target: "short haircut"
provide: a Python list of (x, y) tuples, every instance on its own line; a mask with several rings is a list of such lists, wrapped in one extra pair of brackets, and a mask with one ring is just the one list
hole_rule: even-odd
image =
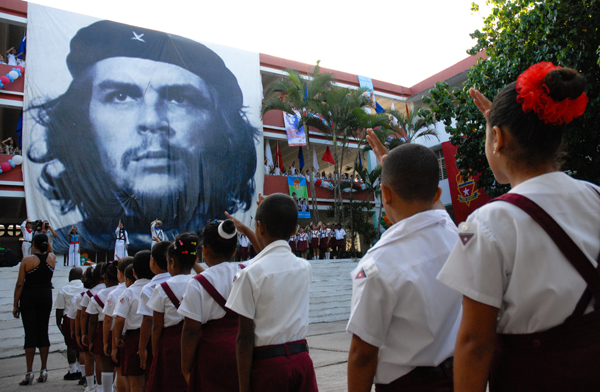
[(83, 271), (80, 267), (74, 267), (70, 270), (69, 275), (69, 281), (80, 279), (82, 279)]
[(93, 288), (96, 284), (93, 277), (93, 268), (92, 266), (88, 266), (83, 275), (83, 279), (82, 280), (84, 287), (84, 288), (89, 289)]
[(439, 165), (436, 155), (428, 148), (422, 145), (413, 143), (408, 143), (397, 147), (391, 150), (383, 164), (382, 175), (382, 184), (388, 185), (397, 196), (406, 201), (417, 201), (432, 202), (438, 189), (439, 175)]
[(148, 250), (143, 250), (136, 253), (133, 258), (133, 268), (138, 279), (151, 279), (154, 275), (150, 268), (150, 264), (151, 252)]
[(278, 239), (288, 240), (296, 229), (298, 218), (298, 212), (297, 205), (291, 197), (282, 193), (276, 193), (266, 197), (259, 205), (256, 214), (256, 220), (261, 222), (266, 228), (266, 230), (270, 237)]
[(197, 252), (199, 240), (197, 235), (193, 233), (182, 233), (176, 237), (175, 241), (168, 248), (168, 258), (174, 260), (181, 268), (185, 269), (192, 268), (196, 262), (197, 258)]
[(117, 271), (118, 273), (117, 263), (115, 262), (110, 262), (112, 263), (107, 263), (104, 273), (105, 278), (105, 282), (116, 283), (118, 283), (118, 278)]
[(118, 270), (122, 272), (124, 275), (126, 267), (133, 263), (133, 257), (131, 256), (127, 256), (119, 259), (118, 264)]
[(125, 269), (124, 276), (125, 274), (125, 277), (133, 282), (137, 281), (136, 280), (134, 273), (134, 268), (133, 264), (129, 264)]
[(162, 241), (157, 243), (152, 247), (151, 254), (152, 257), (159, 268), (166, 271), (167, 269), (167, 249), (172, 243), (168, 241)]
[[(205, 226), (202, 232), (202, 246), (206, 247), (217, 257), (221, 257), (227, 259), (231, 258), (235, 252), (238, 243), (236, 229), (234, 222), (228, 219), (221, 222), (211, 222)], [(228, 239), (221, 236), (218, 229), (220, 224), (224, 233), (234, 236)]]

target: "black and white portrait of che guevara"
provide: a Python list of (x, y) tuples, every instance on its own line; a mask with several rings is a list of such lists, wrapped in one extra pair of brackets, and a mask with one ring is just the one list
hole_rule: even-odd
[[(29, 137), (25, 139), (27, 156), (26, 183), (28, 214), (60, 221), (59, 237), (54, 242), (55, 252), (65, 252), (69, 245), (66, 234), (73, 224), (79, 229), (82, 250), (107, 250), (113, 248), (115, 228), (120, 220), (129, 234), (129, 252), (151, 248), (150, 223), (159, 218), (167, 239), (186, 231), (199, 232), (208, 220), (223, 218), (225, 210), (231, 213), (250, 211), (257, 188), (255, 177), (260, 140), (256, 119), (260, 100), (259, 61), (236, 65), (237, 75), (233, 73), (220, 55), (199, 42), (179, 36), (104, 20), (79, 27), (74, 35), (63, 34), (68, 53), (65, 57), (45, 57), (28, 47), (28, 66), (34, 69), (28, 74), (26, 108)], [(37, 94), (36, 86), (50, 81), (36, 79), (35, 70), (50, 61), (66, 64), (70, 80), (66, 89), (57, 95)], [(66, 25), (76, 19), (74, 14), (31, 4), (34, 19), (40, 13), (53, 13), (55, 19), (64, 14)], [(51, 38), (29, 31), (28, 43)], [(251, 78), (242, 91), (241, 78)], [(44, 50), (42, 42), (36, 42), (38, 49)], [(244, 94), (253, 96), (244, 101)], [(233, 52), (228, 58), (237, 59)]]

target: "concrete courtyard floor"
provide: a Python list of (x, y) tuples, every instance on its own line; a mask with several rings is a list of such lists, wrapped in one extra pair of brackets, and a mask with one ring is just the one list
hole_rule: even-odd
[[(319, 388), (320, 392), (336, 392), (347, 391), (346, 367), (351, 337), (345, 331), (346, 321), (341, 321), (311, 324), (309, 328), (308, 340), (310, 349), (310, 354), (314, 363)], [(68, 368), (65, 353), (55, 352), (49, 354), (48, 365), (49, 376), (47, 383), (41, 384), (36, 382), (31, 386), (23, 387), (18, 385), (25, 375), (25, 357), (22, 356), (0, 359), (0, 391), (4, 392), (29, 391), (68, 392), (73, 391), (80, 392), (84, 389), (74, 381), (64, 381), (63, 377)], [(36, 356), (34, 363), (34, 369), (37, 378), (39, 374), (40, 358)]]

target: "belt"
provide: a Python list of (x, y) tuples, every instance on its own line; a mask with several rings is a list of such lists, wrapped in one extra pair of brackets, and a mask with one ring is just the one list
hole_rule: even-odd
[(293, 342), (280, 345), (267, 346), (259, 347), (255, 348), (253, 354), (253, 360), (263, 360), (276, 357), (283, 356), (288, 356), (304, 352), (308, 352), (309, 350), (307, 342), (304, 339), (303, 341)]
[(140, 332), (140, 328), (135, 329), (127, 330), (126, 331), (125, 333), (126, 335), (138, 333)]
[(420, 381), (424, 379), (432, 382), (438, 380), (443, 380), (448, 378), (452, 379), (453, 367), (453, 357), (450, 357), (443, 362), (439, 365), (435, 367), (421, 366), (423, 367), (417, 367), (413, 370), (404, 376), (400, 378), (404, 383), (411, 383)]

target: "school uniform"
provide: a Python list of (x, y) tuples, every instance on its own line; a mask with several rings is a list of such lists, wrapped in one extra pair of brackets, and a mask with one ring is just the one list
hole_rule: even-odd
[[(202, 327), (188, 387), (188, 391), (199, 391), (237, 392), (239, 387), (236, 358), (236, 339), (238, 331), (238, 314), (225, 307), (225, 303), (231, 291), (236, 274), (250, 263), (234, 263), (224, 262), (209, 268), (189, 281), (181, 305), (177, 311), (180, 315), (202, 323)], [(211, 360), (202, 359), (209, 356)]]
[(23, 258), (31, 255), (31, 248), (32, 244), (33, 230), (26, 227), (27, 221), (24, 221), (21, 225), (22, 239), (23, 237), (22, 250)]
[(320, 231), (318, 230), (312, 230), (310, 231), (311, 235), (311, 248), (318, 248), (319, 246)]
[(89, 336), (89, 340), (94, 343), (91, 352), (95, 355), (104, 355), (103, 344), (103, 325), (105, 314), (103, 310), (109, 294), (117, 288), (117, 286), (110, 286), (112, 287), (107, 287), (101, 290), (90, 299), (89, 304), (86, 309), (86, 313), (99, 315), (98, 316), (97, 324), (94, 336)]
[(67, 316), (71, 314), (70, 309), (74, 306), (72, 302), (73, 298), (82, 292), (84, 288), (81, 279), (76, 279), (71, 281), (60, 289), (57, 294), (56, 303), (56, 309), (63, 309), (63, 316), (61, 321), (62, 329), (61, 331), (64, 337), (65, 343), (68, 347), (76, 347), (77, 345), (75, 341), (71, 337), (70, 331), (71, 333), (70, 323), (71, 319)]
[(346, 331), (359, 337), (368, 344), (379, 348), (377, 368), (374, 380), (377, 391), (452, 391), (453, 386), (451, 365), (457, 333), (460, 324), (462, 296), (437, 281), (436, 277), (454, 246), (457, 230), (446, 211), (430, 210), (412, 216), (397, 223), (384, 233), (376, 245), (371, 248), (351, 273), (353, 284), (351, 312)]
[(157, 242), (155, 239), (156, 238), (158, 239), (158, 243), (165, 240), (165, 236), (164, 232), (161, 227), (156, 227), (156, 222), (151, 223), (151, 240), (152, 238), (151, 245), (151, 250)]
[[(72, 297), (71, 304), (67, 311), (67, 315), (68, 319), (72, 320), (76, 320), (78, 310), (82, 310), (81, 301), (86, 295), (87, 290), (84, 287), (84, 290), (77, 294)], [(78, 346), (75, 338), (73, 338), (73, 342), (77, 347), (78, 352), (86, 352), (85, 348)], [(69, 331), (69, 335), (70, 333), (72, 331)]]
[(126, 247), (129, 243), (128, 235), (127, 231), (123, 229), (117, 228), (115, 231), (116, 240), (115, 242), (115, 246), (114, 259), (122, 258), (128, 256), (127, 247)]
[(141, 315), (146, 316), (153, 317), (153, 311), (147, 305), (148, 302), (154, 291), (157, 286), (171, 278), (171, 276), (168, 272), (164, 272), (156, 275), (143, 287), (141, 292), (137, 313)]
[(265, 247), (261, 253), (255, 257), (249, 266), (236, 274), (236, 278), (226, 306), (238, 314), (254, 321), (255, 346), (252, 365), (252, 391), (318, 391), (313, 364), (308, 352), (308, 347), (305, 339), (308, 329), (309, 286), (313, 278), (309, 262), (294, 255), (285, 240), (278, 240)]
[[(600, 324), (598, 314), (588, 302), (584, 302), (579, 316), (571, 318), (587, 286), (581, 276), (545, 231), (524, 210), (508, 202), (496, 201), (477, 209), (460, 227), (458, 242), (438, 278), (443, 283), (474, 300), (499, 309), (497, 327), (499, 337), (490, 379), (490, 391), (535, 391), (596, 390), (600, 384), (600, 338), (596, 327), (591, 335), (580, 325), (580, 321)], [(592, 265), (597, 268), (600, 249), (600, 199), (598, 186), (576, 180), (561, 172), (553, 172), (534, 177), (514, 187), (508, 194), (524, 195), (538, 205), (557, 222)]]
[(164, 313), (164, 323), (157, 349), (153, 355), (153, 359), (148, 378), (147, 392), (178, 391), (186, 391), (188, 386), (181, 369), (181, 338), (183, 322), (183, 317), (177, 312), (189, 281), (193, 275), (177, 275), (156, 286), (150, 299), (146, 305), (154, 312)]
[(248, 251), (249, 241), (248, 237), (244, 235), (240, 235), (239, 237), (240, 253), (240, 257), (242, 261), (248, 259)]
[(289, 240), (288, 243), (292, 252), (296, 252), (297, 248), (296, 243), (297, 239), (297, 235), (292, 235)]
[(346, 233), (344, 229), (335, 229), (335, 231), (334, 231), (336, 243), (334, 244), (339, 248), (345, 248), (345, 237), (347, 233)]
[[(139, 345), (140, 329), (143, 319), (143, 315), (137, 313), (137, 310), (141, 295), (142, 289), (149, 281), (148, 279), (138, 279), (132, 285), (125, 289), (121, 295), (113, 313), (113, 317), (121, 316), (125, 319), (124, 329), (125, 333), (124, 340), (124, 344), (120, 358), (121, 374), (124, 376), (140, 376), (145, 374), (145, 370), (141, 368), (138, 352)], [(151, 366), (151, 349), (148, 355), (147, 367)]]
[[(103, 309), (103, 313), (108, 316), (112, 317), (112, 321), (108, 338), (108, 349), (110, 354), (112, 350), (112, 333), (114, 326), (116, 316), (114, 315), (115, 307), (118, 302), (121, 295), (127, 287), (125, 281), (117, 285), (108, 295)], [(117, 355), (117, 362), (113, 362), (113, 367), (119, 367), (120, 365), (119, 361), (120, 355)]]
[(307, 250), (308, 248), (308, 234), (306, 233), (302, 233), (298, 234), (298, 243), (297, 245), (298, 251), (303, 252)]
[(80, 265), (79, 244), (79, 235), (77, 234), (71, 234), (70, 236), (70, 240), (68, 258), (68, 266), (73, 266)]

